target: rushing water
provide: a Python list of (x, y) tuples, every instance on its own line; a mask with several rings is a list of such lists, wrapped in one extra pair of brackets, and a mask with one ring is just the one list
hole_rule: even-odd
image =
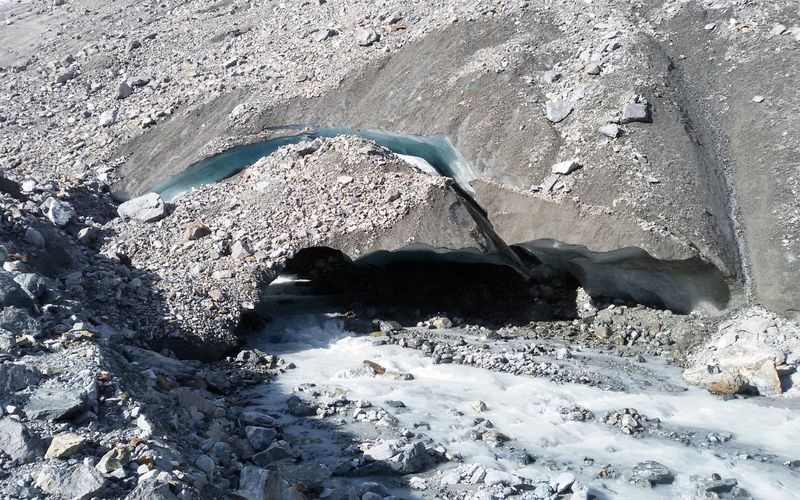
[[(274, 321), (252, 343), (297, 365), (262, 389), (264, 405), (279, 409), (294, 387), (307, 383), (346, 389), (348, 400), (367, 400), (380, 407), (387, 400), (402, 400), (407, 408), (395, 414), (403, 426), (412, 429), (415, 422), (425, 421), (432, 427), (426, 434), (443, 446), (462, 455), (465, 463), (472, 463), (534, 479), (553, 478), (568, 467), (601, 498), (697, 498), (691, 475), (733, 477), (757, 498), (780, 499), (794, 498), (800, 487), (800, 474), (779, 462), (799, 457), (795, 436), (800, 435), (800, 415), (790, 410), (762, 405), (758, 399), (724, 401), (696, 387), (680, 392), (663, 392), (643, 379), (624, 392), (612, 392), (584, 385), (553, 382), (545, 379), (499, 373), (457, 364), (435, 364), (419, 351), (390, 345), (376, 345), (370, 337), (351, 336), (323, 297), (314, 297), (284, 278), (270, 287), (267, 307)], [(709, 432), (730, 432), (735, 437), (727, 444), (715, 447), (688, 446), (674, 440), (650, 437), (638, 438), (625, 435), (602, 421), (604, 412), (630, 407), (651, 418), (660, 418), (664, 427), (694, 430), (701, 441)], [(655, 460), (669, 467), (676, 475), (674, 484), (649, 490), (631, 485), (622, 479), (597, 479), (594, 474), (602, 465), (611, 464), (621, 473), (644, 460)], [(513, 438), (511, 443), (540, 458), (536, 463), (522, 467), (504, 458), (498, 450), (464, 435), (473, 418), (479, 415), (490, 419), (498, 430)], [(338, 431), (322, 431), (316, 418), (297, 419), (286, 417), (287, 432), (303, 435), (313, 444), (302, 450), (333, 467), (340, 458), (328, 432), (364, 433), (359, 427), (340, 427)], [(411, 373), (415, 379), (402, 381), (376, 377), (362, 365), (367, 358), (389, 369)], [(562, 421), (558, 408), (578, 403), (599, 417), (591, 422)], [(679, 369), (651, 359), (646, 366), (661, 379), (683, 387)], [(742, 451), (777, 455), (777, 462), (765, 463), (744, 457)], [(470, 406), (475, 399), (486, 402), (488, 411), (478, 414)], [(543, 464), (551, 459), (559, 468), (553, 471)], [(594, 465), (586, 466), (584, 458), (594, 458)], [(460, 410), (465, 415), (457, 417), (451, 410)], [(599, 358), (588, 355), (587, 364)]]

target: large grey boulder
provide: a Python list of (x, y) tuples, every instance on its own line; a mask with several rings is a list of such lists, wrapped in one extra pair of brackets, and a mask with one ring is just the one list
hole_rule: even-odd
[(30, 297), (14, 279), (14, 276), (10, 273), (0, 270), (0, 309), (11, 307), (19, 307), (30, 311), (34, 311), (35, 307), (34, 303)]
[(161, 196), (157, 193), (149, 193), (142, 196), (132, 199), (121, 204), (118, 208), (118, 215), (124, 219), (130, 219), (145, 223), (152, 222), (159, 220), (166, 216), (166, 206)]
[(249, 500), (276, 500), (281, 498), (282, 488), (282, 481), (278, 473), (274, 471), (269, 471), (258, 467), (246, 466), (241, 470), (239, 482), (239, 488), (236, 492), (238, 495)]
[(25, 412), (30, 418), (62, 421), (70, 419), (80, 413), (86, 406), (86, 401), (84, 392), (80, 390), (67, 388), (63, 389), (39, 388), (31, 397), (25, 407)]
[(106, 487), (106, 481), (102, 473), (93, 467), (80, 463), (66, 469), (62, 469), (57, 466), (45, 466), (36, 478), (35, 486), (47, 493), (58, 497), (69, 498), (75, 500), (87, 500), (100, 495)]
[(5, 307), (0, 309), (0, 328), (4, 329), (17, 335), (30, 335), (35, 338), (40, 336), (42, 332), (41, 320), (33, 317), (29, 314), (28, 310), (16, 307)]
[(11, 458), (12, 461), (26, 463), (32, 461), (37, 457), (39, 441), (34, 435), (30, 433), (26, 426), (18, 421), (7, 417), (0, 420), (0, 450)]
[(28, 367), (21, 365), (10, 363), (5, 363), (0, 366), (0, 395), (3, 395), (16, 392), (38, 383), (40, 376), (39, 372), (34, 368)]

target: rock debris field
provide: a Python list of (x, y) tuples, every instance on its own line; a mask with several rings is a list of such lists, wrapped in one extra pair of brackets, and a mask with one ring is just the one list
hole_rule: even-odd
[[(0, 0), (0, 499), (429, 499), (793, 498), (800, 487), (800, 324), (800, 124), (800, 96), (791, 79), (800, 69), (800, 3), (791, 1), (495, 1), (364, 2), (359, 0), (261, 1)], [(239, 165), (220, 174), (203, 169)]]

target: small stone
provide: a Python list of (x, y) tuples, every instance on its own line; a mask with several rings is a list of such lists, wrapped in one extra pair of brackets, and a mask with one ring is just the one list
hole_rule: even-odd
[(353, 177), (349, 176), (338, 176), (337, 179), (337, 183), (344, 186), (344, 185), (348, 185), (352, 183), (354, 179)]
[(630, 123), (635, 122), (652, 123), (652, 118), (649, 104), (641, 103), (629, 103), (624, 106), (622, 120), (621, 118), (621, 123)]
[(116, 97), (116, 99), (125, 99), (131, 95), (132, 95), (133, 91), (132, 87), (126, 82), (121, 82), (118, 87)]
[(315, 31), (311, 33), (311, 38), (316, 42), (321, 42), (336, 35), (337, 33), (335, 30), (327, 28), (322, 28)]
[(551, 167), (552, 172), (556, 174), (567, 175), (576, 170), (580, 168), (581, 166), (576, 159), (574, 159), (561, 162), (556, 164)]
[(73, 433), (65, 433), (54, 436), (49, 447), (45, 455), (45, 458), (57, 458), (59, 459), (68, 458), (75, 453), (82, 447), (86, 440), (80, 435)]
[(356, 43), (360, 46), (367, 46), (371, 45), (379, 40), (380, 36), (374, 29), (370, 28), (365, 29), (363, 28), (359, 28), (355, 30), (355, 39)]
[(753, 103), (754, 102), (757, 103), (761, 103), (765, 101), (765, 97), (761, 95), (757, 95), (752, 98)]
[(101, 127), (106, 127), (110, 126), (116, 122), (117, 116), (117, 109), (109, 110), (103, 112), (100, 116), (97, 124)]
[(560, 72), (554, 69), (545, 72), (543, 77), (546, 83), (551, 84), (559, 80), (562, 76)]
[(214, 472), (216, 469), (216, 465), (213, 459), (209, 456), (204, 454), (198, 457), (195, 461), (195, 465), (201, 470), (207, 474), (207, 476), (212, 477)]
[(601, 67), (599, 64), (595, 63), (590, 63), (590, 64), (586, 66), (586, 73), (590, 75), (599, 75), (601, 72)]
[(131, 459), (130, 451), (124, 445), (118, 445), (110, 450), (102, 456), (96, 466), (99, 471), (105, 474), (109, 474), (114, 471), (123, 467), (129, 463)]
[(714, 30), (716, 26), (716, 23), (709, 23), (704, 26), (704, 28), (707, 32), (708, 31)]
[(777, 24), (770, 30), (769, 34), (772, 36), (777, 36), (783, 34), (786, 30), (786, 26), (781, 24)]
[(599, 132), (605, 136), (611, 138), (617, 138), (620, 134), (620, 129), (618, 125), (611, 123), (601, 126)]
[(136, 75), (128, 79), (127, 84), (132, 87), (144, 87), (152, 80), (148, 77), (140, 75)]
[(571, 112), (573, 108), (571, 104), (568, 101), (560, 100), (548, 101), (546, 104), (546, 116), (548, 120), (554, 123), (562, 122)]
[(477, 401), (473, 401), (471, 405), (473, 409), (477, 411), (482, 412), (487, 410), (487, 406), (485, 402), (479, 400)]

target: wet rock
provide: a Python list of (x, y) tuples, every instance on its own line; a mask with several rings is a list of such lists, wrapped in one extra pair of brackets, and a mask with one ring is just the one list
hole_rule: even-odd
[(20, 391), (30, 386), (34, 386), (39, 383), (40, 375), (39, 371), (35, 368), (13, 363), (3, 363), (0, 367), (0, 395), (4, 395)]
[(45, 454), (45, 458), (56, 458), (61, 459), (68, 458), (72, 455), (80, 450), (86, 440), (80, 435), (73, 433), (62, 433), (54, 436)]
[(69, 203), (63, 202), (52, 197), (48, 197), (41, 205), (40, 208), (49, 220), (56, 226), (65, 226), (75, 215), (75, 211)]
[(708, 380), (707, 389), (711, 394), (722, 396), (733, 395), (743, 392), (747, 387), (746, 380), (741, 375), (720, 374)]
[(637, 464), (633, 467), (626, 477), (628, 481), (636, 485), (650, 487), (661, 484), (671, 484), (674, 480), (674, 476), (670, 470), (665, 466), (655, 461), (645, 461)]
[(242, 412), (239, 418), (241, 423), (246, 426), (274, 427), (276, 423), (274, 418), (267, 414), (257, 410), (247, 410)]
[(252, 459), (253, 463), (260, 466), (268, 466), (282, 460), (293, 459), (293, 455), (291, 451), (278, 443), (275, 443), (265, 450), (253, 456)]
[(562, 122), (571, 112), (573, 108), (570, 102), (563, 100), (557, 100), (555, 101), (547, 101), (545, 109), (545, 113), (548, 120), (554, 123)]
[(422, 472), (435, 463), (434, 459), (428, 452), (425, 446), (422, 442), (418, 441), (405, 447), (403, 451), (394, 457), (387, 461), (392, 469), (396, 472), (401, 474), (405, 474)]
[(140, 482), (125, 498), (125, 500), (178, 500), (178, 498), (172, 491), (168, 483), (155, 479), (149, 479)]
[(299, 464), (282, 464), (278, 466), (278, 470), (281, 476), (287, 481), (293, 484), (301, 486), (303, 490), (308, 490), (313, 489), (323, 483), (331, 476), (331, 472), (329, 468), (322, 464), (311, 462)]
[(559, 411), (565, 421), (577, 421), (582, 422), (592, 420), (594, 419), (594, 414), (587, 409), (577, 405), (569, 407), (562, 407)]
[(30, 297), (15, 280), (12, 274), (0, 269), (0, 308), (6, 308), (15, 307), (25, 309), (32, 312), (36, 309), (34, 303)]
[(35, 460), (39, 453), (39, 441), (37, 437), (30, 432), (26, 426), (17, 420), (7, 417), (0, 420), (0, 450), (7, 455), (12, 461), (26, 463)]
[(36, 487), (49, 494), (61, 497), (70, 498), (74, 500), (88, 500), (101, 494), (106, 486), (106, 481), (102, 474), (95, 468), (83, 463), (79, 463), (67, 469), (62, 469), (55, 466), (46, 465), (37, 476), (35, 483)]
[(83, 391), (72, 389), (39, 388), (30, 398), (25, 407), (25, 412), (30, 418), (60, 421), (67, 420), (79, 414), (86, 406), (85, 396)]
[(160, 195), (156, 193), (149, 193), (123, 203), (119, 206), (117, 211), (119, 216), (123, 219), (130, 219), (145, 223), (154, 222), (163, 218), (167, 215), (166, 206)]
[(303, 400), (295, 395), (287, 399), (287, 406), (290, 414), (297, 417), (304, 417), (316, 415), (317, 405), (311, 402)]
[(239, 480), (239, 489), (234, 493), (248, 500), (276, 500), (282, 498), (282, 480), (277, 472), (263, 469), (259, 467), (246, 466), (241, 469)]
[(632, 103), (624, 105), (621, 121), (621, 123), (628, 123), (637, 122), (652, 123), (652, 118), (649, 104), (643, 103)]
[(356, 43), (360, 46), (367, 46), (371, 45), (379, 40), (380, 36), (374, 29), (370, 28), (357, 28), (354, 34)]
[(274, 440), (278, 434), (274, 429), (264, 427), (248, 426), (245, 429), (246, 436), (255, 451), (259, 452), (265, 450)]

